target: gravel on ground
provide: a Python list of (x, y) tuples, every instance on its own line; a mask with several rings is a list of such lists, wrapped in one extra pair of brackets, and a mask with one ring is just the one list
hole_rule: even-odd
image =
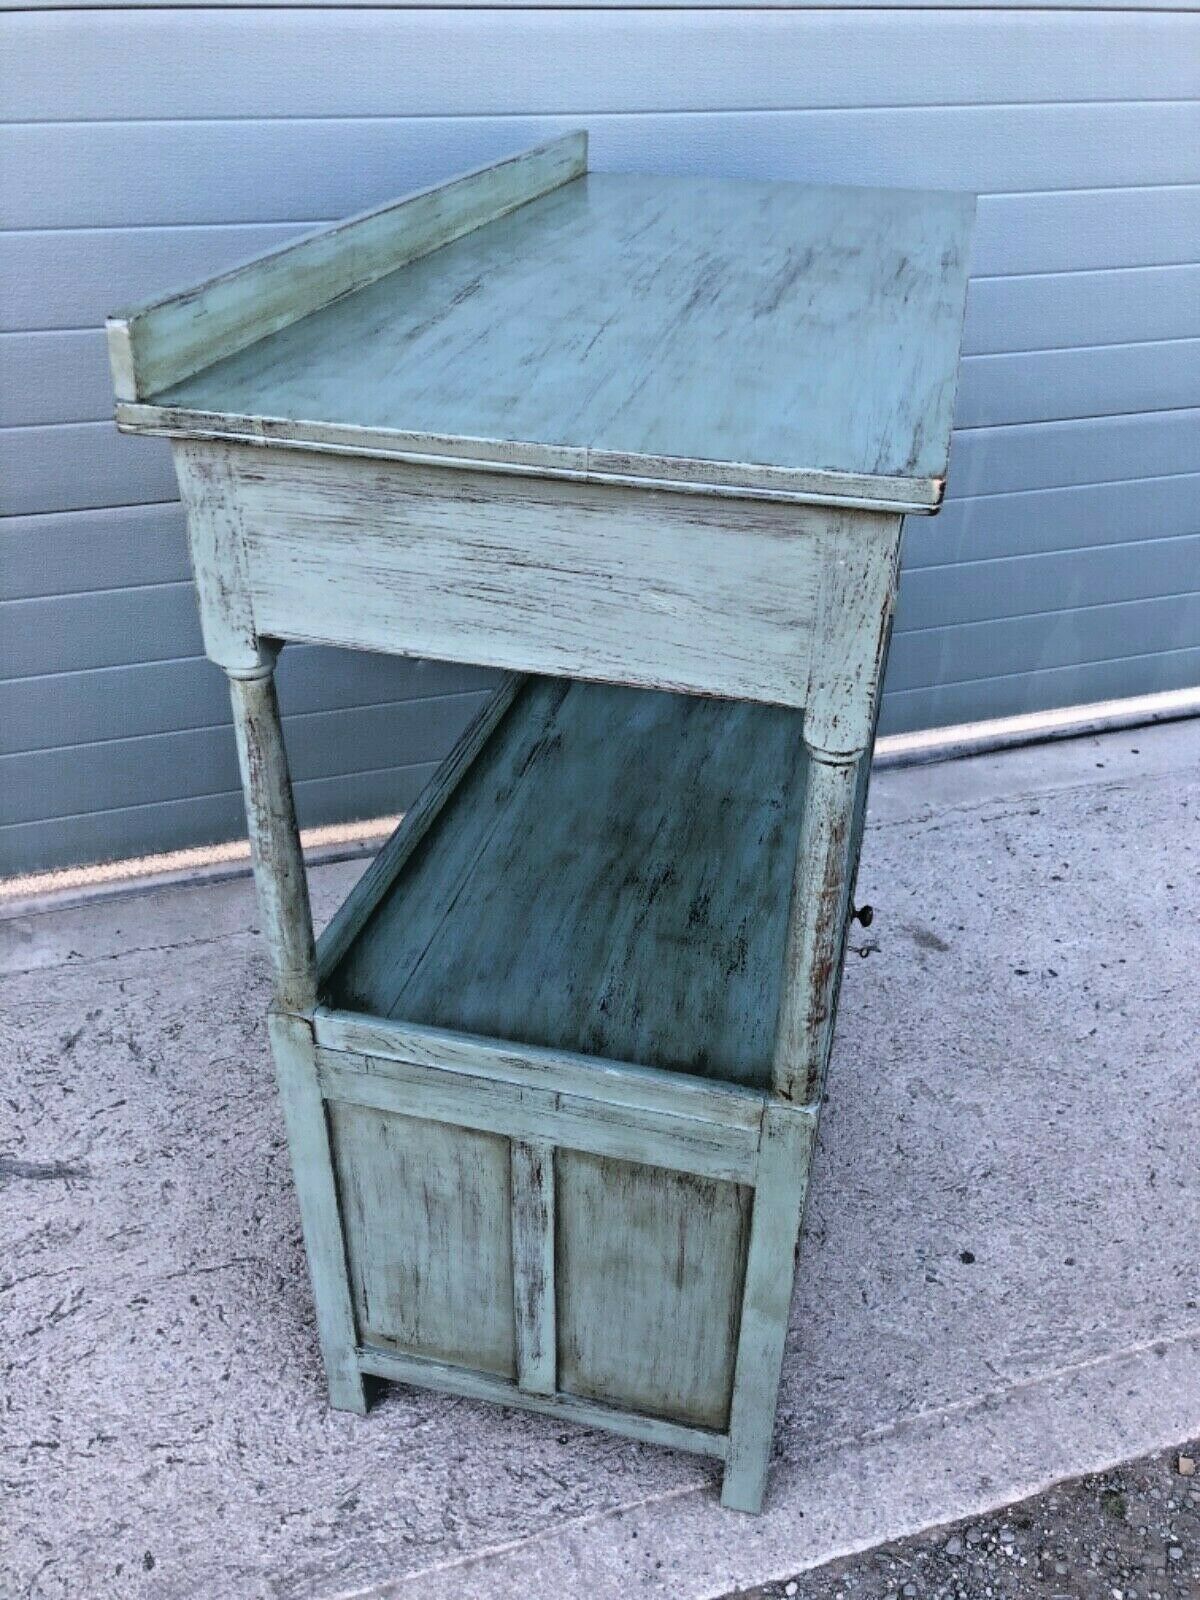
[(1043, 1494), (992, 1514), (878, 1547), (780, 1581), (725, 1596), (723, 1600), (1200, 1600), (1200, 1443), (1196, 1443), (1058, 1486)]

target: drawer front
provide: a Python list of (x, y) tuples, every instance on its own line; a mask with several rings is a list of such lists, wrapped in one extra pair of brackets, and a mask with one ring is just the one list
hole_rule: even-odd
[(221, 445), (243, 545), (245, 582), (255, 630), (264, 635), (799, 706), (805, 704), (814, 640), (826, 622), (822, 591), (834, 547), (851, 538), (868, 581), (867, 611), (876, 617), (887, 599), (899, 527), (898, 516), (388, 462), (349, 456)]

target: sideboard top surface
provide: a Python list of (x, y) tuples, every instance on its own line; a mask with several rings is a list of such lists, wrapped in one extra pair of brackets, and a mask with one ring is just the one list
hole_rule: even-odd
[(144, 399), (142, 423), (169, 418), (168, 432), (206, 432), (215, 417), (242, 419), (222, 431), (299, 443), (316, 437), (303, 423), (380, 431), (418, 454), (425, 440), (442, 460), (503, 460), (519, 470), (564, 470), (587, 476), (685, 480), (713, 490), (798, 489), (797, 497), (884, 502), (915, 511), (937, 508), (946, 476), (974, 199), (957, 193), (820, 187), (789, 183), (585, 172), (401, 266)]

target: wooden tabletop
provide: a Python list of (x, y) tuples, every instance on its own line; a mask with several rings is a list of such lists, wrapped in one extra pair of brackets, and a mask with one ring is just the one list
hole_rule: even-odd
[(974, 199), (960, 194), (585, 171), (152, 394), (139, 396), (143, 423), (170, 421), (169, 432), (204, 432), (206, 418), (230, 418), (221, 430), (334, 445), (345, 428), (379, 431), (385, 453), (422, 453), (473, 464), (498, 458), (514, 469), (685, 483), (715, 491), (774, 491), (796, 498), (936, 509), (946, 478)]

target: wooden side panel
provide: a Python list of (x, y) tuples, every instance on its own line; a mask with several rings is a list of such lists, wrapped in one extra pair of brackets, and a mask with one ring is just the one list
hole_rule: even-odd
[(543, 1050), (500, 1040), (401, 1023), (371, 1015), (316, 1009), (313, 1018), (314, 1033), (323, 1054), (361, 1071), (390, 1071), (388, 1063), (401, 1062), (462, 1074), (471, 1080), (497, 1080), (506, 1084), (543, 1089), (558, 1097), (595, 1099), (612, 1108), (624, 1107), (717, 1124), (721, 1128), (758, 1131), (765, 1097), (762, 1092), (732, 1083), (715, 1084), (701, 1078), (598, 1057)]
[(330, 1099), (533, 1142), (540, 1139), (625, 1160), (650, 1163), (728, 1181), (753, 1181), (757, 1161), (758, 1129), (719, 1125), (687, 1116), (674, 1116), (567, 1094), (501, 1078), (485, 1078), (392, 1060), (366, 1060), (318, 1047), (317, 1055), (323, 1088)]
[(232, 445), (227, 448), (236, 473), (256, 625), (263, 634), (536, 672), (570, 675), (798, 706), (805, 702), (810, 637), (828, 514), (820, 509), (439, 467)]
[(507, 676), (471, 722), (399, 824), (327, 924), (317, 944), (318, 975), (321, 980), (333, 971), (449, 798), (460, 779), (484, 745), (514, 699), (522, 680), (516, 675)]
[(332, 1101), (329, 1109), (355, 1311), (363, 1342), (511, 1378), (516, 1376), (512, 1261), (510, 1163), (508, 1140), (492, 1134)]
[(723, 1429), (728, 1417), (746, 1245), (750, 1189), (579, 1152), (559, 1151), (556, 1157), (558, 1377), (560, 1391), (695, 1425)]
[(346, 221), (216, 277), (196, 287), (108, 320), (110, 360), (117, 400), (133, 402), (179, 381), (395, 269), (432, 251), (586, 171), (586, 134), (574, 133)]
[(381, 1378), (500, 1405), (525, 1409), (557, 1419), (593, 1427), (663, 1447), (691, 1451), (723, 1459), (728, 1449), (725, 1434), (622, 1410), (602, 1402), (594, 1402), (560, 1392), (550, 1395), (538, 1394), (496, 1376), (364, 1346), (358, 1353), (361, 1371)]

